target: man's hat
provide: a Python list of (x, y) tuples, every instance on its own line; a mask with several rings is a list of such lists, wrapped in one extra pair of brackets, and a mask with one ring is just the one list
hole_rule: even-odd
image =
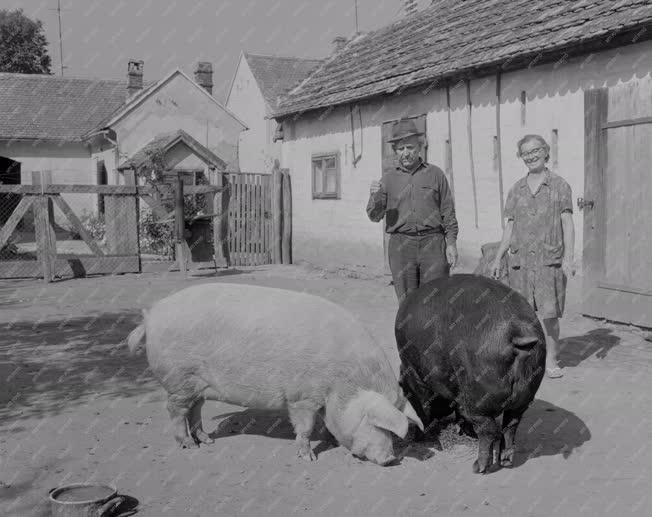
[(418, 131), (418, 130), (413, 120), (411, 119), (401, 119), (393, 124), (391, 132), (391, 138), (388, 139), (388, 142), (394, 142), (413, 136), (423, 135), (425, 133)]

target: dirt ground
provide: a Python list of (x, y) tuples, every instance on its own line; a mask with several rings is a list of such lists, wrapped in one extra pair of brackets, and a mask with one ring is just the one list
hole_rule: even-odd
[(472, 474), (471, 465), (477, 448), (472, 440), (448, 434), (441, 450), (399, 443), (403, 458), (399, 465), (384, 468), (353, 458), (344, 448), (331, 445), (316, 431), (313, 443), (319, 459), (309, 464), (297, 459), (291, 427), (283, 415), (263, 413), (211, 402), (204, 405), (204, 426), (217, 440), (194, 451), (178, 449), (172, 437), (163, 391), (147, 373), (144, 355), (130, 357), (122, 341), (140, 319), (140, 309), (173, 291), (198, 282), (239, 282), (310, 291), (337, 302), (352, 310), (376, 337), (399, 370), (392, 329), (397, 302), (386, 278), (361, 279), (294, 266), (270, 266), (218, 272), (205, 271), (184, 281), (177, 272), (67, 280), (46, 285), (38, 281), (5, 281), (0, 284), (0, 515), (17, 516), (48, 515), (47, 493), (50, 488), (74, 482), (108, 482), (129, 498), (123, 512), (138, 503), (137, 516), (375, 515), (380, 516), (461, 515), (499, 516), (652, 515), (651, 484), (652, 393), (649, 381), (652, 370), (652, 346), (639, 330), (580, 317), (574, 307), (578, 289), (570, 285), (571, 308), (562, 323), (564, 378), (544, 381), (518, 432), (516, 467), (482, 475)]

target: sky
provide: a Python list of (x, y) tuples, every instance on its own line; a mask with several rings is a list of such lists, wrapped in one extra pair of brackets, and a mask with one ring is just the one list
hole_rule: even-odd
[[(200, 60), (213, 62), (214, 97), (223, 102), (242, 50), (266, 54), (321, 58), (330, 54), (333, 38), (338, 35), (349, 36), (355, 31), (355, 0), (129, 0), (61, 0), (64, 76), (126, 80), (128, 59), (142, 59), (144, 63), (144, 81), (157, 80), (177, 66), (192, 76), (195, 63)], [(26, 16), (43, 21), (52, 61), (52, 72), (60, 76), (59, 28), (57, 14), (57, 0), (0, 0), (0, 9), (22, 8)], [(400, 18), (403, 0), (358, 0), (358, 27), (360, 31), (370, 31)]]

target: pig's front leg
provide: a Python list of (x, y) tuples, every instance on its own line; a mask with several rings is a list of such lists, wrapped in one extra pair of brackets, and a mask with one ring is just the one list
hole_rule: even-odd
[(316, 457), (311, 448), (309, 439), (313, 429), (315, 420), (315, 416), (319, 408), (316, 408), (312, 402), (302, 401), (288, 405), (289, 416), (296, 434), (296, 443), (298, 447), (298, 456), (307, 461), (315, 461)]

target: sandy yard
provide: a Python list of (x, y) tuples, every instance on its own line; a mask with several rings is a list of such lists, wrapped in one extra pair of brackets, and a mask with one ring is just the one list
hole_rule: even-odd
[[(140, 319), (140, 309), (173, 291), (197, 282), (238, 282), (310, 291), (342, 304), (356, 314), (380, 342), (399, 371), (392, 330), (396, 301), (386, 278), (358, 279), (291, 266), (270, 266), (215, 273), (208, 271), (184, 281), (176, 272), (68, 280), (45, 285), (39, 281), (0, 281), (0, 515), (15, 516), (48, 515), (47, 490), (67, 483), (93, 481), (113, 483), (142, 516), (219, 516), (364, 515), (389, 516), (464, 515), (499, 516), (652, 515), (651, 481), (652, 394), (649, 381), (652, 370), (652, 346), (638, 330), (582, 318), (572, 306), (562, 324), (564, 379), (545, 380), (518, 430), (516, 467), (480, 476), (470, 470), (476, 451), (475, 442), (461, 438), (445, 442), (442, 451), (400, 444), (404, 454), (400, 465), (384, 468), (354, 459), (344, 448), (331, 445), (316, 432), (313, 443), (319, 460), (307, 464), (297, 458), (291, 427), (283, 417), (216, 403), (204, 405), (204, 426), (217, 440), (194, 451), (178, 449), (173, 441), (162, 388), (147, 374), (145, 356), (130, 357), (122, 341)], [(571, 284), (571, 300), (578, 290)]]

